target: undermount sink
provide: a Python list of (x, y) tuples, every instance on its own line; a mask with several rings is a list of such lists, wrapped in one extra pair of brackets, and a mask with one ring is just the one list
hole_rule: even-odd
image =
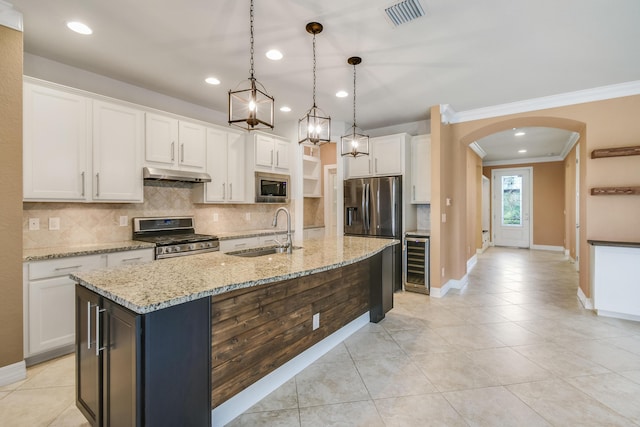
[[(260, 247), (235, 251), (227, 252), (227, 255), (230, 255), (244, 257), (257, 257), (267, 255), (277, 254), (282, 253), (286, 253), (286, 248), (277, 246), (270, 247)], [(301, 249), (303, 247), (297, 246), (293, 246), (293, 250)]]

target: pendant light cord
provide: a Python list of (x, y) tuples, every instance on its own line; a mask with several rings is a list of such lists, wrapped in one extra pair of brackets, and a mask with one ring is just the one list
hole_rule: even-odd
[(316, 35), (314, 32), (313, 37), (313, 106), (315, 109), (316, 105)]
[(254, 81), (254, 4), (253, 0), (251, 0), (250, 3), (250, 79)]
[(353, 123), (354, 131), (355, 133), (356, 123), (356, 64), (353, 64)]

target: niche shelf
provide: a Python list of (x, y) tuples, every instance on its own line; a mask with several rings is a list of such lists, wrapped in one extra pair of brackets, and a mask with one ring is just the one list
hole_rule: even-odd
[(625, 187), (596, 187), (591, 189), (591, 195), (640, 195), (640, 186), (630, 186)]

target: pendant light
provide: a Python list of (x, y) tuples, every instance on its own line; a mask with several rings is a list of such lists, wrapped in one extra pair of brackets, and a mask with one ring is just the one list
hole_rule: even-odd
[(306, 31), (313, 35), (313, 105), (303, 118), (299, 120), (299, 143), (310, 143), (316, 145), (326, 143), (330, 141), (330, 130), (331, 120), (316, 104), (316, 35), (323, 31), (323, 27), (320, 23), (314, 22), (306, 24)]
[(363, 134), (356, 124), (356, 65), (360, 64), (363, 60), (359, 57), (350, 57), (347, 61), (349, 65), (353, 65), (353, 124), (348, 134), (341, 137), (341, 156), (351, 156), (356, 157), (364, 155), (369, 155), (369, 136)]
[(240, 82), (235, 89), (229, 91), (228, 112), (228, 123), (249, 131), (261, 129), (273, 129), (274, 125), (274, 98), (267, 94), (266, 90), (262, 84), (255, 79), (254, 74), (254, 1), (250, 0), (250, 76), (248, 80), (248, 88), (245, 80)]

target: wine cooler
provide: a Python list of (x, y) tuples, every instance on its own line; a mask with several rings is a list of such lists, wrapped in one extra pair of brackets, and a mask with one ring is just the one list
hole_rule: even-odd
[(404, 286), (406, 291), (423, 293), (428, 295), (430, 293), (429, 272), (429, 236), (410, 233), (405, 234), (404, 246), (405, 244), (404, 259)]

